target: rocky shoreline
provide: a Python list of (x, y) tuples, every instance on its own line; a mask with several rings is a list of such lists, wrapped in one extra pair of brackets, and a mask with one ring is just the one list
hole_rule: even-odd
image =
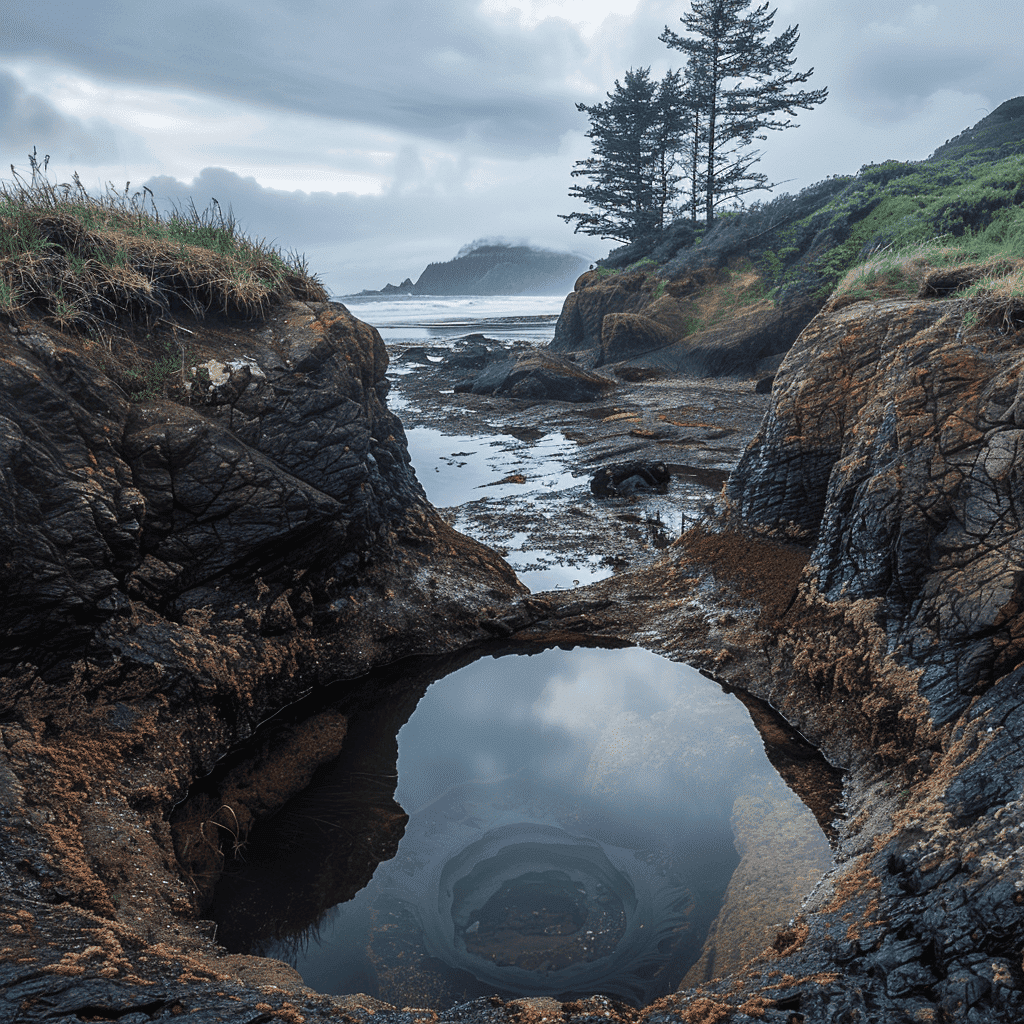
[[(408, 467), (402, 424), (385, 408), (387, 355), (378, 335), (335, 304), (293, 304), (261, 326), (191, 324), (207, 359), (226, 367), (223, 383), (205, 385), (189, 404), (127, 401), (77, 345), (34, 323), (0, 331), (4, 395), (4, 632), (0, 766), (4, 936), (0, 964), (4, 1020), (144, 1020), (189, 1013), (201, 1020), (506, 1021), (676, 1020), (689, 1022), (1016, 1021), (1024, 1004), (1022, 854), (1020, 514), (1019, 315), (940, 298), (826, 306), (806, 327), (781, 364), (769, 399), (747, 380), (620, 379), (595, 405), (460, 393), (445, 401), (445, 421), (481, 429), (579, 432), (581, 465), (620, 459), (636, 451), (676, 467), (673, 487), (691, 477), (712, 508), (662, 550), (614, 533), (630, 564), (587, 588), (530, 596), (493, 551), (455, 532), (429, 505)], [(356, 679), (407, 654), (471, 656), (499, 644), (636, 643), (701, 668), (729, 687), (764, 701), (846, 775), (844, 815), (836, 826), (837, 865), (791, 925), (741, 970), (636, 1011), (605, 1000), (480, 1000), (439, 1013), (310, 993), (291, 970), (272, 961), (224, 955), (201, 921), (203, 881), (232, 850), (231, 827), (222, 814), (212, 847), (190, 863), (218, 812), (173, 837), (170, 814), (194, 782), (276, 710), (319, 688), (336, 687), (339, 711), (296, 734), (270, 785), (237, 779), (231, 802), (256, 817), (281, 806), (321, 761), (344, 748), (359, 710), (387, 691)], [(820, 818), (835, 806), (834, 773), (792, 755), (783, 776)], [(403, 378), (411, 426), (440, 389), (435, 374)], [(610, 504), (595, 521), (594, 544), (624, 508)], [(394, 817), (371, 835), (395, 837)], [(724, 494), (715, 485), (737, 459)], [(757, 722), (772, 751), (770, 722)]]

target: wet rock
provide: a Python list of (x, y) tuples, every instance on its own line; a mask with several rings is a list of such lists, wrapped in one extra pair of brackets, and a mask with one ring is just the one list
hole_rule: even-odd
[(457, 393), (492, 394), (505, 383), (516, 364), (516, 358), (508, 357), (489, 363), (481, 372), (455, 384), (453, 390)]
[(436, 362), (440, 362), (447, 356), (447, 350), (442, 348), (423, 346), (409, 346), (402, 351), (401, 356), (402, 360), (408, 362), (414, 362), (426, 365)]
[(479, 370), (491, 362), (507, 356), (509, 352), (502, 343), (487, 338), (482, 334), (465, 335), (444, 357), (443, 364), (446, 367), (469, 370)]
[(457, 393), (494, 394), (521, 399), (590, 402), (615, 385), (607, 378), (591, 372), (569, 360), (549, 352), (533, 351), (525, 355), (491, 363), (476, 376), (456, 384), (454, 389)]
[[(301, 747), (253, 785), (242, 779), (206, 808), (175, 859), (167, 817), (192, 783), (275, 712), (314, 688), (353, 677), (412, 652), (448, 652), (489, 636), (480, 618), (502, 616), (524, 589), (496, 554), (450, 529), (428, 504), (409, 464), (402, 425), (385, 405), (387, 354), (378, 333), (338, 304), (292, 303), (260, 323), (190, 320), (185, 324), (203, 373), (171, 399), (129, 400), (108, 376), (95, 348), (44, 327), (0, 328), (0, 581), (6, 600), (0, 604), (0, 713), (5, 743), (0, 748), (0, 855), (4, 934), (25, 945), (16, 971), (0, 965), (0, 1017), (9, 998), (49, 1016), (172, 1012), (178, 998), (214, 1016), (220, 999), (203, 985), (218, 952), (196, 920), (199, 890), (244, 850), (249, 824), (282, 804), (318, 762)], [(196, 982), (175, 982), (167, 999), (151, 982), (164, 979), (155, 946), (195, 960)], [(396, 811), (364, 845), (363, 860), (397, 840), (401, 814)], [(344, 739), (343, 727), (314, 743), (322, 757)], [(160, 355), (160, 337), (137, 340), (141, 359)]]
[(671, 477), (670, 468), (663, 463), (628, 462), (606, 467), (595, 473), (590, 482), (590, 490), (596, 497), (622, 497), (644, 492), (665, 492)]

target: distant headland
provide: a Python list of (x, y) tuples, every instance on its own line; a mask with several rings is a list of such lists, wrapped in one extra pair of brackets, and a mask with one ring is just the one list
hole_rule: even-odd
[(363, 290), (359, 295), (495, 295), (564, 294), (571, 291), (576, 280), (589, 267), (589, 261), (582, 256), (524, 245), (478, 240), (465, 246), (449, 261), (428, 264), (415, 283), (408, 277), (399, 285), (388, 284), (379, 290)]

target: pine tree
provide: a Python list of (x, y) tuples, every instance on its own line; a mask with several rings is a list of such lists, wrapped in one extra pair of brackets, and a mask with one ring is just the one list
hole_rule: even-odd
[(652, 154), (655, 164), (655, 203), (657, 211), (656, 228), (663, 228), (677, 212), (675, 201), (681, 191), (680, 184), (682, 177), (676, 170), (681, 166), (685, 166), (684, 139), (687, 133), (689, 120), (689, 103), (683, 85), (681, 72), (670, 70), (659, 84), (655, 96), (655, 118), (652, 130), (653, 149)]
[(789, 27), (774, 40), (765, 41), (776, 16), (767, 2), (743, 15), (752, 0), (693, 0), (690, 12), (680, 19), (689, 35), (679, 35), (666, 26), (660, 41), (687, 54), (686, 89), (691, 111), (691, 216), (696, 220), (698, 189), (703, 193), (706, 225), (713, 223), (716, 207), (753, 191), (772, 188), (765, 174), (752, 170), (762, 154), (748, 149), (754, 141), (768, 138), (761, 132), (792, 127), (796, 108), (808, 109), (825, 101), (828, 89), (794, 91), (791, 87), (807, 82), (814, 69), (799, 74), (790, 70), (797, 61), (791, 55), (799, 37), (796, 26)]
[(572, 186), (569, 197), (581, 199), (593, 209), (559, 216), (568, 223), (576, 222), (575, 231), (626, 243), (663, 226), (671, 216), (678, 193), (677, 153), (685, 126), (684, 109), (679, 72), (670, 72), (662, 82), (651, 80), (649, 67), (626, 72), (624, 85), (617, 80), (606, 101), (595, 105), (576, 103), (577, 109), (588, 114), (591, 128), (585, 135), (593, 141), (593, 156), (576, 162), (571, 176), (591, 178), (591, 184)]

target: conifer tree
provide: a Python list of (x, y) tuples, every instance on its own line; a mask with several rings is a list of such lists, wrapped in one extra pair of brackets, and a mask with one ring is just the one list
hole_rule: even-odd
[(685, 75), (691, 118), (691, 217), (697, 219), (697, 190), (703, 193), (705, 222), (710, 227), (717, 206), (752, 191), (772, 188), (765, 174), (753, 170), (761, 152), (748, 150), (754, 140), (765, 141), (764, 131), (792, 128), (796, 108), (809, 109), (827, 99), (827, 89), (793, 91), (793, 87), (807, 82), (814, 68), (802, 73), (790, 71), (796, 60), (791, 54), (799, 38), (796, 26), (791, 26), (771, 41), (766, 41), (777, 11), (770, 11), (767, 2), (744, 14), (752, 0), (692, 0), (691, 11), (680, 19), (688, 34), (683, 36), (666, 27), (659, 39), (688, 56)]
[(672, 71), (660, 82), (651, 79), (649, 67), (627, 71), (623, 85), (617, 80), (606, 101), (592, 105), (577, 103), (577, 109), (588, 114), (591, 128), (586, 134), (593, 142), (593, 156), (576, 163), (571, 176), (589, 178), (591, 183), (573, 185), (569, 197), (581, 199), (593, 209), (559, 216), (568, 223), (576, 222), (575, 230), (626, 243), (663, 226), (672, 213), (679, 189), (676, 157), (685, 123), (680, 74)]

